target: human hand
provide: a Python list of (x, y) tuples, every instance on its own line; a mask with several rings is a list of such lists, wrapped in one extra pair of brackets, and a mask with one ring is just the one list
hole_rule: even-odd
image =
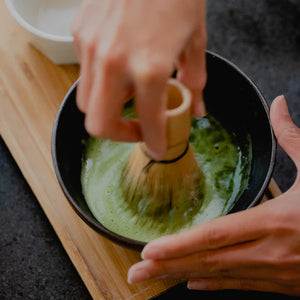
[(300, 228), (299, 224), (300, 210), (300, 129), (296, 127), (290, 118), (284, 96), (279, 96), (273, 101), (270, 114), (273, 128), (279, 143), (294, 162), (298, 171), (298, 175), (294, 184), (287, 192), (276, 198), (265, 203), (247, 210), (221, 217), (206, 223), (201, 224), (179, 234), (162, 237), (147, 244), (142, 253), (143, 261), (132, 266), (128, 273), (128, 281), (133, 283), (154, 277), (188, 278), (188, 288), (206, 290), (232, 289), (268, 291), (300, 296)]
[[(166, 105), (165, 86), (176, 65), (178, 71), (177, 78), (187, 86), (193, 93), (192, 114), (202, 116), (205, 111), (202, 94), (206, 81), (205, 49), (206, 45), (205, 10), (205, 0), (154, 0), (150, 1), (146, 0), (121, 1), (117, 0), (84, 0), (73, 22), (72, 28), (78, 57), (81, 64), (80, 77), (77, 92), (77, 104), (80, 110), (86, 113), (85, 127), (91, 135), (122, 141), (135, 142), (142, 140), (146, 142), (151, 155), (155, 159), (162, 159), (167, 149), (165, 122), (166, 124), (165, 109)], [(135, 106), (139, 120), (128, 120), (121, 117), (121, 112), (125, 101), (134, 94), (135, 96)]]

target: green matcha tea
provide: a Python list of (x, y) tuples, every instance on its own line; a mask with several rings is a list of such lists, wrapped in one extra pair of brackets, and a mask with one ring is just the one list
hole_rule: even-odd
[[(85, 142), (85, 150), (82, 160), (82, 171), (81, 178), (83, 194), (88, 205), (95, 218), (104, 226), (114, 232), (132, 239), (147, 242), (163, 235), (177, 233), (198, 224), (228, 213), (247, 186), (251, 163), (251, 142), (248, 138), (247, 153), (243, 153), (234, 134), (229, 132), (212, 115), (199, 119), (192, 118), (192, 127), (189, 141), (194, 149), (197, 161), (204, 175), (205, 186), (201, 201), (203, 201), (197, 213), (190, 214), (188, 210), (177, 207), (172, 208), (169, 212), (155, 216), (145, 213), (145, 207), (142, 200), (137, 210), (133, 210), (125, 199), (120, 183), (122, 172), (135, 146), (133, 143), (123, 143), (89, 137)], [(132, 108), (125, 109), (125, 115), (132, 116)]]

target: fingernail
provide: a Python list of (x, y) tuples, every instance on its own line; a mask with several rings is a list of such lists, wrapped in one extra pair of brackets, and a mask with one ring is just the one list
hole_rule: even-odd
[(132, 270), (134, 271), (129, 270), (128, 275), (128, 276), (127, 280), (129, 284), (137, 283), (148, 279), (150, 278), (150, 274), (146, 271), (144, 269), (141, 269), (137, 270)]
[(275, 101), (279, 102), (280, 108), (280, 112), (284, 115), (288, 115), (289, 117), (289, 113), (286, 101), (284, 95), (279, 95), (281, 96), (276, 97), (274, 101)]
[(199, 290), (203, 290), (207, 289), (207, 283), (204, 281), (199, 280), (193, 281), (195, 280), (189, 280), (187, 284), (187, 288), (191, 290), (195, 290), (195, 289)]
[(284, 95), (280, 95), (278, 96), (273, 100), (276, 101), (282, 101), (280, 100), (284, 99)]

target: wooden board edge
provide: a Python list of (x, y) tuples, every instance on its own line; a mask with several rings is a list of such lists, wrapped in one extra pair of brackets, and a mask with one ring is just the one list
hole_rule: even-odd
[(273, 178), (271, 178), (268, 189), (269, 189), (270, 192), (273, 197), (274, 198), (279, 196), (283, 193), (282, 192), (277, 184)]
[(90, 272), (84, 260), (76, 246), (70, 237), (68, 231), (64, 227), (59, 220), (54, 222), (52, 218), (55, 214), (49, 211), (49, 207), (45, 208), (42, 204), (38, 199), (39, 195), (36, 194), (35, 190), (30, 181), (30, 177), (27, 173), (26, 165), (22, 159), (22, 156), (12, 149), (20, 149), (13, 146), (13, 141), (10, 139), (11, 135), (4, 130), (4, 125), (1, 129), (0, 125), (1, 130), (0, 131), (1, 136), (18, 167), (30, 188), (40, 205), (44, 213), (65, 250), (71, 261), (81, 278), (84, 284), (88, 290), (93, 299), (105, 300), (105, 299), (98, 286), (94, 278)]

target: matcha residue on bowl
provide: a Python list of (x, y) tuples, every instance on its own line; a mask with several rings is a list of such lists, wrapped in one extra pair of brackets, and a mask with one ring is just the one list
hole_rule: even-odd
[[(190, 139), (190, 143), (194, 148), (197, 161), (204, 175), (205, 181), (205, 192), (198, 213), (191, 215), (179, 209), (173, 209), (167, 214), (155, 217), (143, 213), (143, 207), (138, 212), (130, 208), (120, 187), (120, 182), (123, 169), (135, 145), (131, 143), (123, 143), (89, 137), (85, 142), (85, 150), (83, 154), (81, 180), (83, 194), (88, 205), (95, 218), (108, 229), (118, 234), (138, 241), (147, 242), (163, 235), (177, 233), (198, 224), (228, 213), (243, 191), (247, 188), (251, 163), (251, 142), (249, 137), (247, 141), (246, 153), (241, 150), (235, 134), (228, 131), (211, 114), (201, 119), (193, 118)], [(125, 109), (125, 114), (130, 117), (133, 113), (131, 107)]]

